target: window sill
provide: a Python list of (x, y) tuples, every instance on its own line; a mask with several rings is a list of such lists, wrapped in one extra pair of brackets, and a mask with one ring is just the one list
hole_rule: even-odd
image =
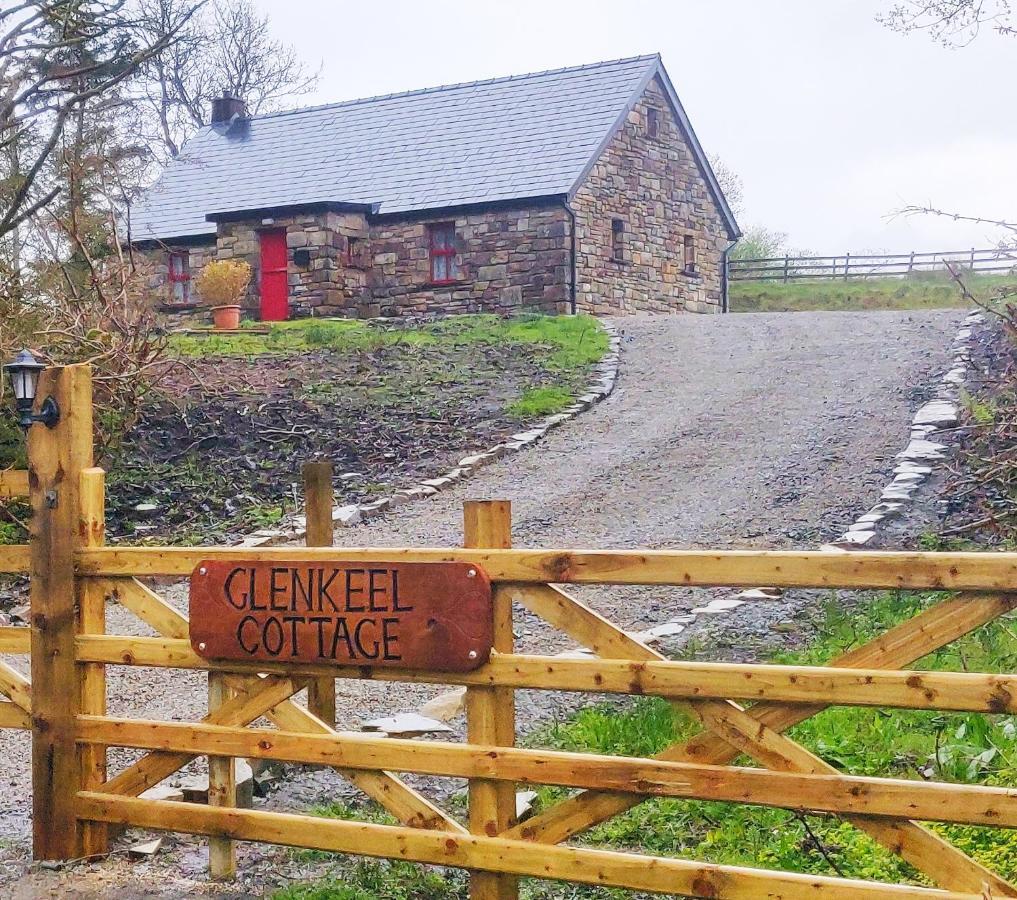
[(694, 280), (702, 280), (702, 274), (699, 270), (694, 270), (684, 269), (681, 274), (685, 277)]
[(468, 279), (457, 279), (453, 280), (428, 281), (424, 286), (429, 288), (438, 287), (448, 287), (466, 284), (468, 283)]

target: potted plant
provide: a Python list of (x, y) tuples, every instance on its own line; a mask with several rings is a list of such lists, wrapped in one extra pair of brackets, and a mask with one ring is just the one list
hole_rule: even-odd
[(196, 281), (197, 290), (204, 301), (211, 305), (215, 329), (234, 330), (239, 327), (241, 308), (240, 302), (251, 279), (251, 268), (247, 261), (228, 259), (212, 261), (205, 265)]

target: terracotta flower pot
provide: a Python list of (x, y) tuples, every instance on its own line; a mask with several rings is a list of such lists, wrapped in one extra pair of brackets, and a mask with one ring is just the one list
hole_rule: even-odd
[(241, 305), (222, 305), (213, 307), (212, 311), (214, 324), (215, 328), (221, 330), (234, 330), (239, 329), (241, 309)]

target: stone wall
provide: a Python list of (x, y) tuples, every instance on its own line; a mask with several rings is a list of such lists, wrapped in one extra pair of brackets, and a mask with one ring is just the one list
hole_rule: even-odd
[[(215, 257), (247, 259), (255, 273), (245, 305), (248, 315), (259, 315), (260, 231), (270, 227), (286, 229), (291, 316), (363, 317), (486, 312), (509, 314), (526, 309), (565, 314), (571, 310), (572, 264), (571, 217), (560, 200), (538, 206), (493, 208), (479, 212), (450, 212), (420, 217), (376, 217), (369, 222), (363, 213), (309, 212), (277, 218), (219, 223)], [(571, 203), (576, 219), (576, 309), (595, 314), (692, 311), (719, 312), (722, 308), (722, 253), (728, 242), (724, 221), (658, 80), (651, 83), (581, 185)], [(453, 284), (432, 283), (429, 225), (453, 223), (458, 274)], [(192, 247), (191, 270), (195, 278), (208, 253)], [(657, 111), (657, 135), (650, 135), (647, 122), (650, 111)], [(686, 240), (692, 240), (695, 267), (686, 266)], [(350, 240), (357, 240), (357, 258), (350, 257)]]
[[(288, 272), (290, 311), (291, 317), (320, 316), (358, 316), (359, 306), (367, 301), (367, 271), (348, 260), (350, 237), (366, 242), (369, 229), (363, 214), (327, 212), (275, 217), (271, 223), (225, 222), (218, 226), (216, 259), (240, 258), (251, 264), (253, 276), (244, 304), (247, 314), (257, 317), (260, 305), (260, 231), (285, 228), (288, 253)], [(296, 263), (295, 252), (306, 250), (308, 258), (306, 265)]]
[[(541, 208), (501, 209), (472, 214), (435, 216), (427, 219), (399, 220), (379, 220), (371, 225), (371, 245), (370, 294), (382, 315), (394, 316), (410, 314), (488, 312), (508, 314), (526, 309), (539, 309), (553, 314), (570, 311), (571, 245), (568, 216), (561, 204)], [(454, 222), (459, 276), (455, 285), (436, 285), (431, 283), (428, 224)]]
[(215, 247), (212, 243), (205, 245), (169, 245), (156, 249), (143, 251), (149, 265), (148, 287), (151, 291), (152, 300), (159, 310), (168, 313), (191, 313), (200, 302), (192, 283), (189, 301), (184, 304), (179, 304), (174, 301), (173, 287), (169, 280), (169, 256), (171, 252), (187, 252), (192, 282), (207, 261), (214, 258)]
[[(560, 314), (570, 311), (571, 261), (570, 220), (561, 204), (554, 207), (492, 210), (482, 213), (408, 220), (379, 220), (369, 226), (362, 213), (312, 213), (274, 218), (271, 224), (249, 221), (220, 223), (216, 247), (189, 248), (192, 279), (208, 259), (243, 259), (252, 266), (252, 282), (244, 301), (245, 315), (257, 318), (260, 309), (260, 230), (285, 227), (287, 235), (290, 307), (292, 317), (317, 316), (365, 317), (486, 312), (509, 314), (530, 308)], [(458, 275), (454, 284), (432, 284), (428, 225), (448, 222), (455, 225)], [(152, 286), (159, 289), (160, 298), (168, 297), (167, 250), (152, 251), (158, 271)], [(296, 263), (295, 254), (303, 249), (309, 253), (306, 266)], [(350, 257), (350, 237), (358, 241), (354, 255)]]
[[(724, 222), (669, 104), (662, 85), (655, 78), (593, 168), (571, 203), (576, 215), (577, 251), (577, 309), (594, 314), (628, 313), (638, 311), (669, 312), (681, 311), (718, 312), (722, 309), (721, 254), (728, 241)], [(693, 274), (685, 271), (685, 236), (694, 240), (696, 266)], [(614, 259), (613, 219), (622, 220), (621, 259)], [(657, 110), (659, 132), (655, 138), (647, 134), (647, 116), (650, 108)]]

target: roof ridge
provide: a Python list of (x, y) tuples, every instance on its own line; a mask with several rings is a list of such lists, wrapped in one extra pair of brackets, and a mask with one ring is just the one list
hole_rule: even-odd
[(470, 87), (515, 81), (584, 70), (639, 61), (661, 61), (659, 52), (559, 68), (435, 86), (370, 96), (267, 113), (250, 117), (254, 121), (284, 116), (346, 107), (375, 101), (414, 96)]

